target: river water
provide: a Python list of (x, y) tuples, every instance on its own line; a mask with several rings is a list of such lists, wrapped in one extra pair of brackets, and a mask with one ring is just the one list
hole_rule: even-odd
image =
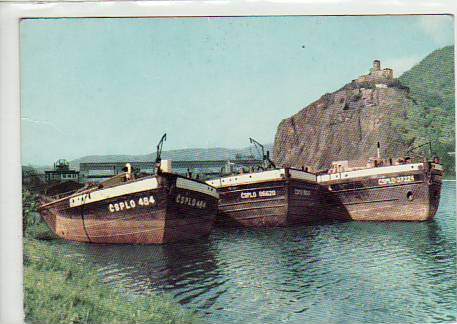
[(165, 292), (185, 307), (198, 313), (208, 322), (242, 323), (374, 323), (441, 322), (456, 321), (456, 182), (444, 182), (439, 211), (432, 222), (357, 222), (331, 223), (283, 228), (257, 229), (215, 229), (211, 236), (197, 241), (156, 246), (78, 244), (61, 241), (56, 242), (65, 252), (84, 258), (86, 262), (94, 263), (104, 281), (120, 288), (129, 294), (145, 294)]

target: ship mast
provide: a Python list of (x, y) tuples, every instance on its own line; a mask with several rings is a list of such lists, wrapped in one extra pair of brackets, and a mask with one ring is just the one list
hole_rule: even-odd
[(271, 160), (269, 156), (269, 152), (268, 149), (265, 155), (265, 151), (264, 146), (254, 139), (250, 137), (249, 139), (251, 144), (255, 144), (254, 145), (258, 151), (258, 146), (261, 150), (262, 160), (264, 165), (262, 166), (265, 168), (269, 168), (270, 166), (274, 168), (276, 168), (275, 164)]
[(166, 139), (166, 134), (167, 136), (166, 132), (161, 138), (156, 148), (157, 149), (155, 165), (156, 167), (156, 174), (158, 174), (161, 172), (160, 169), (161, 160), (161, 155), (162, 151), (163, 143)]
[(377, 142), (377, 159), (379, 160), (381, 159), (380, 148), (380, 142)]

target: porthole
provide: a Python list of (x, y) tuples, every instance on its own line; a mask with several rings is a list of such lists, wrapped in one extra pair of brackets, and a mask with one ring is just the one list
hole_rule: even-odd
[(410, 191), (408, 191), (406, 196), (409, 201), (410, 201), (414, 200), (414, 196), (412, 192)]

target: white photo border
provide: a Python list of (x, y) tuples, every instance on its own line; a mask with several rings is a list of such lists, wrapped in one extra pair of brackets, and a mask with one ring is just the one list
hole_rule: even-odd
[(0, 323), (23, 323), (23, 299), (21, 189), (20, 95), (19, 32), (20, 20), (24, 18), (87, 17), (97, 18), (114, 17), (134, 18), (139, 17), (197, 17), (220, 16), (286, 16), (317, 15), (327, 16), (338, 15), (405, 15), (446, 14), (455, 15), (457, 11), (457, 2), (453, 0), (336, 0), (256, 1), (211, 0), (209, 1), (101, 1), (91, 2), (77, 1), (55, 2), (0, 2), (0, 158), (0, 315)]

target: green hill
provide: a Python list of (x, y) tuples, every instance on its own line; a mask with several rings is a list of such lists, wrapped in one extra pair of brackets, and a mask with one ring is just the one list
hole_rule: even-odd
[(413, 147), (429, 141), (433, 142), (433, 150), (441, 159), (446, 169), (447, 175), (455, 177), (455, 157), (448, 152), (455, 152), (455, 88), (454, 65), (454, 46), (448, 46), (431, 53), (418, 64), (402, 75), (399, 79), (401, 83), (410, 88), (410, 97), (415, 101), (416, 105), (408, 111), (406, 119), (397, 121), (404, 140)]
[[(196, 160), (229, 160), (247, 158), (261, 158), (258, 151), (252, 146), (238, 149), (220, 148), (195, 148), (171, 150), (166, 150), (162, 152), (162, 157), (163, 159), (195, 161)], [(86, 156), (70, 161), (71, 168), (79, 169), (79, 164), (83, 162), (150, 162), (155, 161), (156, 155), (154, 152), (149, 154), (137, 155), (94, 155)], [(273, 146), (272, 144), (265, 144), (265, 150), (272, 150)]]

